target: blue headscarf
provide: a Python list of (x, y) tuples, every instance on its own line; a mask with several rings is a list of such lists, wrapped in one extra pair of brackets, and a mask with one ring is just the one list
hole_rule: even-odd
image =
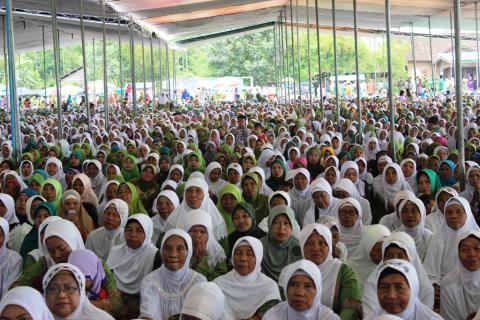
[(440, 171), (443, 164), (444, 165), (445, 164), (450, 168), (451, 172), (450, 176), (447, 179), (443, 178), (439, 173), (439, 176), (442, 187), (449, 187), (453, 186), (456, 182), (456, 180), (454, 176), (455, 165), (453, 161), (451, 160), (443, 160), (440, 164)]

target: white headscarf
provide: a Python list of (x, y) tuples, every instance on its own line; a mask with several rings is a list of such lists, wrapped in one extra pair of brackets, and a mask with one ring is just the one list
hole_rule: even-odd
[(218, 197), (220, 195), (220, 191), (227, 182), (219, 177), (219, 178), (216, 182), (212, 182), (210, 178), (210, 175), (212, 171), (219, 168), (221, 173), (223, 169), (219, 162), (212, 162), (206, 167), (204, 175), (205, 179), (207, 182), (209, 190), (210, 191)]
[(357, 177), (356, 181), (352, 181), (357, 189), (360, 195), (363, 196), (365, 195), (365, 184), (364, 182), (360, 180), (360, 174), (358, 166), (359, 165), (355, 162), (350, 160), (345, 162), (344, 162), (341, 167), (340, 177), (345, 179), (345, 174), (348, 169), (352, 169), (356, 171)]
[(68, 245), (72, 251), (79, 249), (85, 249), (83, 240), (81, 235), (77, 227), (73, 223), (68, 220), (62, 219), (57, 219), (50, 222), (45, 230), (43, 242), (44, 249), (47, 247), (46, 242), (49, 238), (54, 236), (58, 237), (68, 244)]
[(0, 200), (3, 204), (7, 210), (3, 217), (6, 221), (7, 220), (9, 225), (13, 225), (19, 223), (19, 221), (15, 213), (15, 202), (13, 198), (8, 194), (4, 193), (0, 193)]
[[(407, 190), (412, 191), (411, 187), (406, 180), (401, 169), (399, 165), (395, 163), (391, 163), (386, 166), (385, 167), (382, 174), (382, 185), (385, 203), (385, 207), (387, 210), (390, 204), (394, 205), (394, 200), (397, 193), (403, 190)], [(389, 168), (393, 168), (397, 174), (397, 181), (392, 185), (386, 182), (386, 173)]]
[(473, 194), (474, 196), (475, 189), (471, 184), (469, 180), (470, 175), (473, 171), (478, 170), (480, 170), (480, 167), (476, 162), (475, 165), (470, 166), (470, 167), (467, 171), (466, 175), (465, 176), (466, 182), (465, 186), (465, 190), (463, 191), (459, 194), (460, 196), (465, 198), (469, 201), (471, 201), (473, 198)]
[(228, 235), (225, 222), (222, 216), (209, 196), (208, 186), (205, 180), (200, 178), (192, 178), (186, 182), (183, 200), (179, 207), (170, 215), (165, 224), (164, 230), (167, 231), (175, 227), (183, 229), (184, 226), (187, 222), (187, 213), (193, 209), (188, 206), (185, 197), (186, 191), (191, 187), (197, 187), (201, 188), (204, 194), (204, 197), (200, 206), (198, 209), (200, 209), (208, 213), (212, 219), (212, 230), (214, 235), (217, 240), (223, 239)]
[(43, 243), (41, 235), (42, 231), (45, 232), (46, 227), (51, 223), (57, 220), (63, 219), (57, 216), (50, 216), (46, 218), (45, 218), (41, 224), (39, 225), (38, 232), (38, 248), (33, 250), (28, 253), (28, 255), (32, 256), (37, 262), (40, 257), (45, 257), (46, 261), (48, 267), (52, 266), (54, 263), (49, 254)]
[[(448, 274), (441, 282), (441, 300), (440, 313), (446, 320), (457, 319), (466, 319), (469, 315), (477, 310), (480, 304), (480, 295), (478, 294), (480, 291), (480, 270), (472, 271), (465, 268), (459, 258), (457, 261), (457, 267)], [(457, 235), (456, 249), (458, 250), (460, 243), (467, 238), (472, 236), (479, 240), (480, 240), (480, 232), (476, 231), (468, 231)]]
[(21, 286), (10, 289), (3, 297), (0, 302), (0, 315), (7, 306), (12, 305), (16, 305), (22, 307), (31, 316), (33, 320), (54, 320), (54, 318), (47, 306), (42, 295), (36, 290), (30, 287), (25, 286)]
[(361, 286), (364, 284), (371, 272), (376, 268), (376, 264), (372, 261), (370, 257), (370, 253), (372, 249), (378, 241), (383, 241), (381, 240), (390, 235), (390, 230), (382, 225), (377, 224), (375, 225), (367, 226), (363, 229), (361, 239), (358, 246), (357, 250), (348, 258), (348, 264), (351, 266), (355, 273), (358, 281)]
[(257, 239), (249, 236), (245, 236), (237, 240), (232, 250), (232, 261), (236, 249), (240, 246), (250, 246), (254, 253), (256, 261), (255, 269), (250, 274), (243, 276), (238, 273), (234, 269), (228, 273), (213, 280), (222, 290), (225, 297), (225, 310), (236, 319), (247, 319), (253, 316), (257, 310), (267, 302), (273, 300), (281, 300), (279, 289), (275, 281), (265, 275), (261, 271), (261, 262), (263, 258), (263, 248), (262, 243)]
[[(413, 239), (407, 234), (403, 232), (393, 232), (392, 234), (384, 239), (382, 246), (382, 256), (384, 258), (386, 249), (391, 245), (395, 245), (404, 250), (409, 258), (409, 262), (415, 267), (419, 281), (419, 286), (418, 297), (421, 302), (433, 310), (434, 296), (434, 292), (432, 284), (429, 280), (421, 260), (417, 253)], [(363, 291), (362, 305), (365, 317), (369, 315), (375, 310), (379, 308), (378, 301), (376, 297), (376, 271), (371, 273), (364, 286)], [(375, 269), (378, 270), (379, 266)]]
[(102, 169), (102, 164), (97, 160), (90, 160), (88, 164), (93, 164), (97, 167), (98, 171), (98, 173), (95, 177), (91, 178), (90, 177), (92, 189), (95, 193), (98, 199), (99, 196), (100, 198), (102, 188), (106, 180), (106, 178), (103, 174)]
[(131, 248), (125, 243), (116, 246), (112, 248), (106, 262), (110, 269), (114, 272), (117, 283), (117, 287), (123, 292), (134, 294), (138, 293), (140, 289), (140, 284), (144, 276), (151, 272), (153, 268), (153, 264), (156, 253), (158, 250), (151, 242), (153, 227), (151, 219), (146, 214), (134, 214), (128, 218), (127, 223), (132, 220), (139, 223), (143, 229), (145, 234), (145, 239), (142, 245), (136, 249)]
[(114, 207), (116, 210), (120, 218), (120, 224), (115, 230), (108, 230), (104, 227), (101, 227), (91, 232), (88, 236), (85, 245), (86, 248), (91, 250), (97, 254), (99, 258), (106, 260), (112, 248), (125, 242), (123, 231), (127, 220), (129, 211), (127, 203), (120, 199), (113, 199), (105, 204), (104, 212), (110, 207)]
[(64, 318), (55, 316), (55, 320), (74, 320), (87, 319), (110, 320), (114, 320), (114, 318), (106, 312), (98, 308), (91, 303), (86, 295), (86, 283), (85, 277), (78, 267), (68, 263), (59, 263), (49, 268), (43, 279), (43, 284), (44, 296), (46, 296), (47, 287), (52, 280), (59, 272), (66, 271), (70, 272), (77, 282), (79, 287), (80, 295), (80, 301), (78, 307), (68, 316)]
[(208, 235), (207, 248), (208, 262), (211, 267), (215, 267), (218, 263), (225, 260), (226, 256), (225, 252), (219, 243), (215, 239), (212, 233), (212, 223), (211, 218), (209, 214), (203, 210), (199, 209), (195, 209), (187, 213), (186, 222), (183, 228), (187, 233), (194, 226), (199, 225), (205, 227), (207, 231)]
[[(425, 228), (425, 224), (426, 210), (424, 205), (422, 201), (418, 198), (412, 194), (405, 198), (400, 205), (399, 210), (401, 225), (397, 230), (402, 231), (406, 233), (412, 237), (415, 243), (419, 257), (423, 261), (432, 236), (432, 232)], [(420, 222), (413, 228), (409, 228), (404, 225), (401, 218), (403, 209), (408, 202), (412, 202), (420, 211)]]
[(424, 262), (425, 268), (430, 279), (433, 283), (437, 283), (446, 275), (455, 268), (457, 267), (458, 253), (458, 249), (455, 247), (458, 234), (462, 234), (467, 231), (480, 231), (480, 229), (475, 220), (471, 211), (470, 205), (466, 199), (459, 196), (450, 198), (445, 205), (445, 211), (452, 204), (458, 204), (463, 207), (466, 216), (466, 220), (463, 226), (456, 230), (449, 227), (446, 222), (444, 224), (441, 230), (433, 235)]
[[(432, 320), (435, 319), (443, 319), (426, 306), (420, 302), (418, 298), (419, 284), (417, 273), (414, 266), (408, 262), (403, 260), (393, 259), (383, 263), (378, 269), (376, 276), (376, 283), (375, 287), (377, 287), (382, 272), (387, 269), (392, 269), (401, 273), (407, 281), (410, 288), (410, 295), (408, 304), (402, 312), (396, 315), (405, 320), (428, 319)], [(380, 307), (375, 310), (369, 319), (373, 319), (377, 316), (388, 313)], [(378, 300), (378, 295), (376, 293), (377, 298)]]
[(266, 183), (265, 175), (265, 171), (260, 167), (256, 166), (258, 167), (253, 167), (249, 169), (249, 173), (250, 172), (256, 173), (260, 175), (262, 180), (262, 184), (259, 189), (259, 193), (264, 195), (269, 196), (273, 193), (273, 191)]
[(191, 287), (186, 296), (184, 302), (181, 312), (182, 315), (189, 315), (201, 320), (226, 320), (230, 319), (230, 316), (224, 312), (225, 297), (220, 288), (214, 282), (201, 282)]
[(47, 173), (47, 178), (52, 179), (54, 179), (58, 181), (64, 180), (63, 164), (62, 163), (58, 158), (52, 157), (53, 158), (48, 158), (47, 162), (46, 160), (45, 169), (49, 164), (53, 163), (56, 164), (57, 168), (57, 170), (56, 174), (52, 176)]
[(192, 286), (199, 282), (207, 282), (204, 276), (189, 268), (191, 258), (193, 253), (192, 241), (190, 236), (185, 231), (175, 228), (166, 233), (162, 240), (161, 251), (169, 237), (176, 236), (180, 237), (185, 241), (187, 254), (184, 265), (179, 270), (171, 270), (167, 268), (165, 264), (156, 270), (145, 276), (141, 283), (141, 293), (140, 316), (160, 320), (166, 320), (173, 315), (180, 313), (185, 297)]
[[(28, 182), (28, 181), (33, 174), (34, 172), (34, 167), (33, 163), (29, 160), (23, 160), (20, 164), (19, 168), (20, 174), (21, 177), (24, 182)], [(28, 176), (24, 176), (22, 173), (21, 169), (24, 163), (29, 163), (31, 165), (32, 169), (29, 175)]]
[(321, 299), (322, 304), (332, 309), (335, 295), (338, 273), (342, 265), (342, 262), (332, 256), (333, 243), (330, 229), (324, 225), (316, 224), (317, 223), (308, 225), (303, 229), (298, 238), (304, 259), (305, 259), (304, 248), (305, 244), (310, 236), (315, 232), (323, 237), (328, 246), (328, 254), (324, 262), (318, 265), (322, 275), (322, 287), (323, 287)]
[(416, 176), (417, 169), (416, 168), (416, 163), (413, 159), (409, 158), (405, 158), (407, 159), (402, 160), (400, 164), (401, 169), (402, 168), (404, 164), (408, 163), (408, 162), (412, 163), (413, 167), (413, 172), (411, 176), (409, 177), (405, 177), (405, 179), (408, 183), (413, 191), (417, 189)]
[(332, 186), (333, 191), (342, 190), (348, 193), (350, 197), (356, 199), (360, 204), (362, 208), (362, 214), (363, 212), (362, 221), (363, 225), (370, 225), (372, 220), (371, 208), (368, 200), (362, 197), (351, 180), (347, 178), (342, 178), (337, 180), (333, 187)]
[(0, 217), (0, 228), (4, 235), (4, 240), (3, 245), (0, 249), (0, 299), (8, 290), (10, 286), (20, 275), (22, 271), (22, 265), (23, 261), (21, 257), (18, 253), (11, 250), (7, 248), (7, 243), (9, 239), (9, 225), (7, 220)]
[(159, 194), (155, 199), (152, 206), (152, 212), (156, 215), (152, 217), (153, 229), (152, 243), (156, 244), (160, 234), (164, 232), (164, 227), (167, 219), (163, 219), (158, 213), (157, 205), (159, 200), (161, 196), (166, 197), (173, 205), (175, 210), (180, 204), (177, 194), (173, 191), (169, 190), (162, 190)]
[(339, 214), (339, 227), (340, 241), (346, 245), (348, 250), (348, 255), (350, 256), (354, 253), (358, 246), (361, 239), (363, 226), (362, 219), (363, 214), (362, 209), (359, 202), (353, 198), (345, 198), (340, 201), (338, 208), (338, 212), (344, 207), (350, 206), (355, 208), (358, 214), (357, 219), (355, 225), (349, 228), (345, 227), (341, 224), (341, 220)]
[(436, 204), (434, 210), (430, 214), (426, 216), (425, 224), (427, 229), (433, 232), (431, 233), (436, 233), (441, 229), (445, 222), (444, 212), (440, 211), (438, 205), (438, 201), (439, 197), (442, 192), (447, 193), (454, 197), (459, 196), (456, 190), (450, 187), (442, 187), (437, 193), (435, 199)]
[(310, 174), (308, 170), (304, 168), (299, 168), (288, 171), (285, 180), (294, 179), (297, 175), (301, 174), (305, 176), (307, 180), (307, 186), (302, 190), (297, 189), (294, 185), (288, 192), (291, 198), (292, 202), (291, 207), (295, 213), (295, 216), (301, 225), (304, 223), (305, 215), (310, 206), (311, 202)]
[(315, 203), (312, 198), (309, 202), (310, 206), (306, 214), (303, 224), (304, 226), (315, 222), (315, 212), (318, 211), (319, 217), (326, 216), (333, 216), (338, 218), (338, 207), (340, 203), (340, 199), (333, 197), (332, 192), (332, 188), (328, 182), (323, 178), (318, 178), (311, 184), (311, 197), (317, 192), (325, 192), (329, 195), (330, 201), (330, 205), (326, 208), (320, 208), (316, 207)]
[(313, 263), (307, 260), (300, 260), (285, 267), (282, 271), (280, 275), (279, 285), (283, 288), (286, 297), (287, 296), (288, 284), (292, 277), (298, 275), (305, 275), (313, 281), (316, 289), (316, 295), (314, 299), (313, 304), (309, 309), (301, 312), (295, 310), (289, 306), (288, 301), (285, 301), (273, 307), (264, 315), (263, 320), (284, 319), (292, 320), (309, 319), (320, 319), (324, 320), (339, 319), (339, 317), (333, 313), (333, 311), (326, 306), (322, 305), (321, 301), (322, 287), (322, 276), (319, 268)]

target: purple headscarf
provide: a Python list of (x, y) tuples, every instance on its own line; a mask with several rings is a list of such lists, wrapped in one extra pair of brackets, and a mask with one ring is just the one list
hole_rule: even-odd
[(98, 257), (93, 251), (86, 249), (79, 249), (74, 251), (69, 255), (68, 262), (69, 263), (79, 268), (85, 276), (86, 280), (92, 280), (92, 285), (87, 291), (87, 297), (90, 299), (98, 297), (102, 284), (106, 276), (102, 263)]

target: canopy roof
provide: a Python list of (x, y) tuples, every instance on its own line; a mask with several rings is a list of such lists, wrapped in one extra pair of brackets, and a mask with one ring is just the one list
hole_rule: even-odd
[[(126, 41), (128, 36), (127, 26), (129, 19), (174, 46), (193, 44), (247, 32), (255, 32), (270, 28), (279, 18), (282, 11), (287, 8), (287, 23), (297, 24), (303, 28), (307, 27), (307, 11), (310, 19), (310, 27), (315, 27), (315, 0), (293, 0), (293, 20), (290, 13), (288, 0), (110, 0), (106, 0), (107, 37), (118, 40), (118, 29), (121, 29), (121, 37)], [(410, 31), (409, 23), (413, 23), (416, 33), (426, 33), (428, 25), (427, 16), (431, 16), (432, 29), (435, 35), (449, 35), (450, 13), (453, 9), (453, 0), (391, 0), (391, 23), (394, 32)], [(42, 26), (44, 26), (46, 46), (50, 47), (52, 42), (51, 21), (51, 0), (13, 0), (14, 12), (14, 28), (15, 46), (17, 51), (36, 50), (42, 47)], [(57, 0), (58, 23), (60, 30), (60, 46), (70, 43), (80, 41), (79, 17), (80, 13), (80, 0)], [(385, 28), (385, 13), (384, 0), (358, 0), (358, 25), (362, 32), (383, 32)], [(102, 5), (100, 0), (83, 0), (84, 4), (85, 29), (88, 40), (95, 38), (100, 39), (102, 31)], [(353, 15), (352, 0), (335, 0), (337, 29), (350, 32), (353, 25)], [(462, 5), (462, 35), (471, 35), (475, 30), (474, 0), (463, 0)], [(331, 29), (332, 23), (331, 0), (318, 0), (320, 25), (323, 30)], [(5, 8), (5, 0), (0, 0), (0, 7)], [(4, 43), (0, 33), (0, 47)], [(141, 36), (137, 31), (136, 36)]]

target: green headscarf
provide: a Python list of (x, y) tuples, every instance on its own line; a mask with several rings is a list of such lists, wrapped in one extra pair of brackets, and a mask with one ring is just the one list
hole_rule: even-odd
[[(193, 172), (198, 171), (204, 173), (205, 171), (205, 161), (200, 151), (197, 150), (190, 153), (187, 157), (187, 167), (184, 174), (186, 180), (187, 179), (188, 181), (188, 178)], [(199, 167), (196, 169), (191, 168), (188, 163), (191, 158), (192, 157), (196, 156), (199, 161)]]
[(124, 184), (128, 187), (131, 193), (131, 199), (129, 203), (128, 202), (129, 212), (129, 216), (139, 213), (147, 214), (148, 215), (147, 211), (144, 207), (141, 201), (140, 201), (136, 187), (132, 184), (128, 182), (124, 182), (119, 185), (119, 187)]
[(122, 176), (126, 179), (124, 180), (128, 182), (140, 177), (140, 173), (137, 164), (137, 160), (134, 156), (130, 155), (126, 155), (124, 159), (124, 162), (126, 159), (130, 159), (133, 161), (134, 165), (132, 169), (131, 170), (127, 170), (124, 168), (122, 163), (122, 168), (121, 170)]
[(269, 231), (268, 235), (262, 238), (261, 241), (264, 249), (264, 253), (262, 263), (262, 271), (276, 281), (278, 280), (280, 273), (285, 266), (301, 259), (302, 259), (302, 254), (299, 242), (292, 234), (288, 240), (280, 242), (272, 237), (272, 225), (275, 219), (280, 215), (285, 215), (289, 221), (293, 231), (293, 226), (295, 218), (295, 215), (292, 209), (284, 205), (278, 205), (271, 210), (268, 219)]
[(235, 230), (235, 228), (232, 221), (231, 213), (225, 211), (221, 205), (221, 199), (224, 195), (229, 194), (233, 195), (239, 204), (242, 200), (242, 196), (241, 191), (237, 186), (230, 183), (227, 183), (220, 191), (218, 205), (217, 203), (217, 208), (221, 214), (225, 221), (226, 227), (227, 227), (227, 231), (229, 234)]
[[(261, 186), (257, 174), (253, 172), (248, 172), (242, 176), (241, 183), (242, 187), (245, 179), (249, 178), (253, 180), (257, 186), (257, 190), (256, 195), (252, 198), (247, 198), (244, 196), (245, 201), (253, 206), (255, 209), (256, 216), (259, 221), (263, 220), (264, 218), (268, 216), (269, 209), (268, 202), (268, 197), (264, 195), (260, 194), (260, 188)], [(243, 192), (242, 195), (243, 197)]]
[(62, 197), (62, 187), (59, 181), (54, 179), (47, 179), (45, 180), (44, 180), (41, 186), (40, 195), (44, 196), (43, 195), (45, 185), (50, 184), (55, 190), (55, 198), (53, 202), (51, 202), (56, 209), (59, 205)]
[(431, 195), (435, 198), (436, 195), (438, 191), (442, 186), (440, 180), (438, 176), (433, 170), (429, 169), (423, 169), (418, 172), (416, 177), (417, 183), (418, 186), (418, 180), (421, 174), (425, 174), (428, 178), (430, 182), (431, 188)]

